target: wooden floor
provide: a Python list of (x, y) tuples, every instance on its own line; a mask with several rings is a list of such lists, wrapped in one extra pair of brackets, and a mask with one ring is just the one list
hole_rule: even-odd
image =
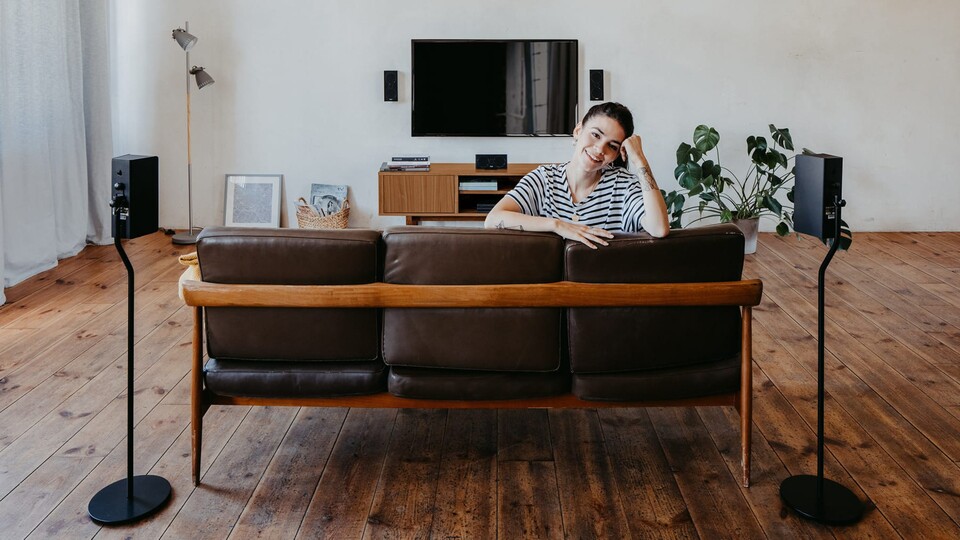
[(125, 476), (126, 283), (124, 270), (112, 246), (91, 247), (52, 270), (5, 291), (9, 302), (0, 309), (0, 538), (435, 538), (439, 539), (534, 538), (960, 538), (960, 233), (856, 234), (853, 252), (839, 254), (829, 269), (827, 295), (827, 476), (851, 488), (869, 507), (863, 522), (833, 529), (800, 520), (779, 502), (779, 483), (789, 475), (815, 473), (817, 269), (826, 249), (814, 240), (762, 235), (758, 253), (747, 257), (745, 276), (763, 278), (765, 295), (755, 314), (753, 487), (739, 488), (737, 413), (723, 409), (464, 411), (213, 407), (204, 418), (203, 484), (195, 490), (190, 481), (189, 399), (190, 315), (176, 296), (180, 249), (159, 233), (125, 244), (136, 269), (136, 472), (162, 475), (173, 484), (172, 501), (151, 519), (129, 527), (99, 527), (86, 516), (87, 503), (100, 488)]

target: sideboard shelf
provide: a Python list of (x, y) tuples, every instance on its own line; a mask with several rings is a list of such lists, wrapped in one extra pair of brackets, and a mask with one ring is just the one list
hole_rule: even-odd
[[(478, 169), (471, 163), (433, 163), (428, 172), (379, 171), (379, 214), (383, 216), (404, 216), (408, 225), (416, 225), (424, 221), (483, 221), (487, 212), (477, 211), (477, 205), (495, 203), (517, 184), (522, 177), (540, 165), (538, 164), (511, 164), (505, 169), (492, 170)], [(459, 190), (460, 180), (497, 180), (497, 190)]]

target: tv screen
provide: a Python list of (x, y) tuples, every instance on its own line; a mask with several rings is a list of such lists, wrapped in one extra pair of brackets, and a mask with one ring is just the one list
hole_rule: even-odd
[(412, 136), (555, 136), (570, 135), (577, 121), (578, 55), (576, 40), (412, 40)]

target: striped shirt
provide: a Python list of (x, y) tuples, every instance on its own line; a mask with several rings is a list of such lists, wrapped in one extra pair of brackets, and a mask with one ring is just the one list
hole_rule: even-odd
[(641, 186), (637, 177), (621, 167), (609, 167), (603, 170), (601, 179), (591, 194), (579, 203), (574, 203), (566, 177), (568, 163), (542, 165), (522, 178), (515, 188), (506, 194), (520, 206), (523, 214), (535, 216), (550, 217), (600, 228), (613, 232), (638, 232), (643, 230), (640, 220), (644, 213), (644, 201)]

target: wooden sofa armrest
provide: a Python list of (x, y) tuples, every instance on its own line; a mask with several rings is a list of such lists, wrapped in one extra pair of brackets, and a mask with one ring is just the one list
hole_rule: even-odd
[(539, 284), (477, 285), (406, 285), (382, 283), (355, 285), (312, 285), (306, 286), (284, 285), (218, 284), (193, 281), (184, 281), (184, 298), (187, 305), (209, 307), (388, 308), (529, 307), (601, 307), (759, 305), (762, 295), (762, 281), (755, 279), (730, 282), (688, 283), (584, 283), (564, 281)]

